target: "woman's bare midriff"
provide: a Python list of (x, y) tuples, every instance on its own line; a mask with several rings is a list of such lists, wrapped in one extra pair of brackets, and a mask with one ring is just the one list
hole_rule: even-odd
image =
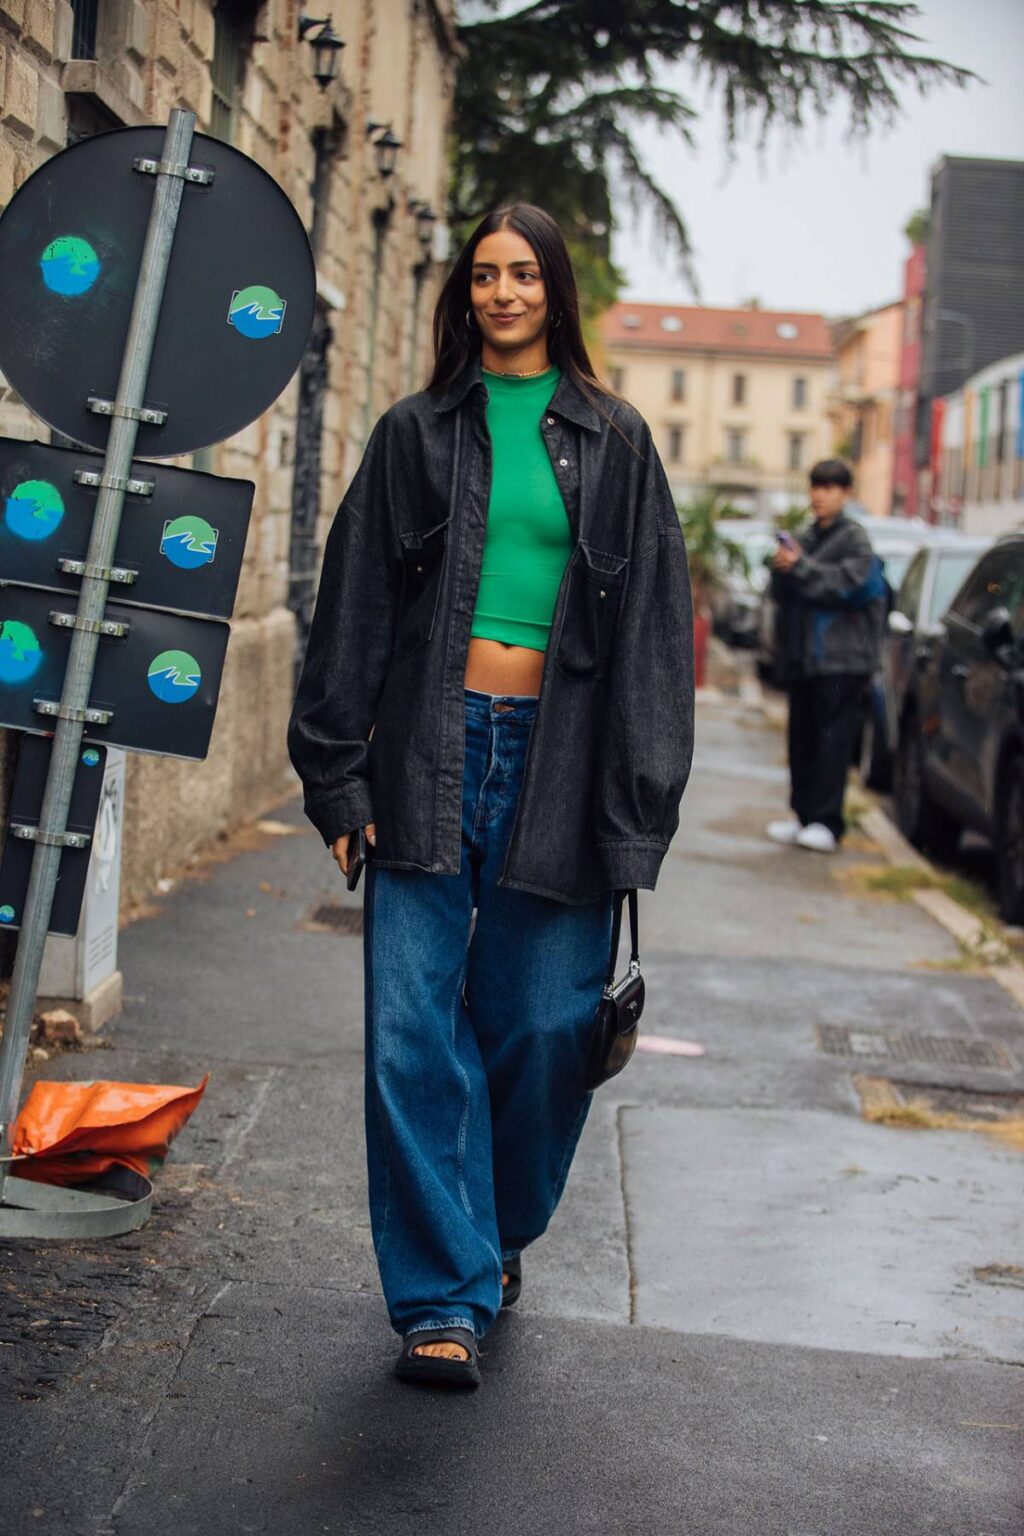
[(539, 696), (545, 656), (543, 652), (530, 648), (474, 637), (470, 642), (465, 675), (465, 686), (475, 691), (498, 695)]

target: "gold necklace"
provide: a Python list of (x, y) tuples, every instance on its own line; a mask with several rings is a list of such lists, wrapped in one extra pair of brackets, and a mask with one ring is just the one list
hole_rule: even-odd
[(549, 362), (546, 366), (540, 369), (527, 372), (492, 370), (484, 367), (482, 371), (500, 377), (506, 377), (527, 378), (537, 376), (550, 370), (553, 365)]

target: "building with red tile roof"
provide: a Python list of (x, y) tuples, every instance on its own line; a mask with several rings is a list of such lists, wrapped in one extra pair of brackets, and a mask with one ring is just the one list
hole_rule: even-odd
[(600, 318), (604, 375), (642, 414), (650, 424), (674, 491), (680, 500), (704, 485), (718, 485), (738, 508), (761, 515), (783, 510), (806, 493), (806, 473), (812, 462), (833, 452), (832, 435), (826, 411), (834, 354), (829, 324), (821, 314), (755, 308), (728, 309), (619, 301)]

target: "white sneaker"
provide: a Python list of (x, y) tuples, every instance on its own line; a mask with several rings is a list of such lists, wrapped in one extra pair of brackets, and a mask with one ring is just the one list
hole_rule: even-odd
[(788, 846), (796, 845), (802, 830), (800, 823), (794, 820), (780, 820), (769, 823), (766, 829), (766, 834), (769, 839), (776, 843)]
[(798, 846), (805, 849), (829, 854), (837, 852), (838, 843), (836, 838), (829, 828), (819, 823), (813, 823), (800, 830), (795, 840)]

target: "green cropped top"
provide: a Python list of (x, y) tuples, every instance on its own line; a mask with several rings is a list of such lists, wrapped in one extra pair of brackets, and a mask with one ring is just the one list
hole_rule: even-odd
[(562, 374), (555, 365), (533, 378), (518, 378), (483, 371), (488, 394), (486, 418), (492, 445), (493, 476), (482, 565), (471, 636), (545, 651), (558, 592), (573, 546), (567, 513), (539, 425)]

